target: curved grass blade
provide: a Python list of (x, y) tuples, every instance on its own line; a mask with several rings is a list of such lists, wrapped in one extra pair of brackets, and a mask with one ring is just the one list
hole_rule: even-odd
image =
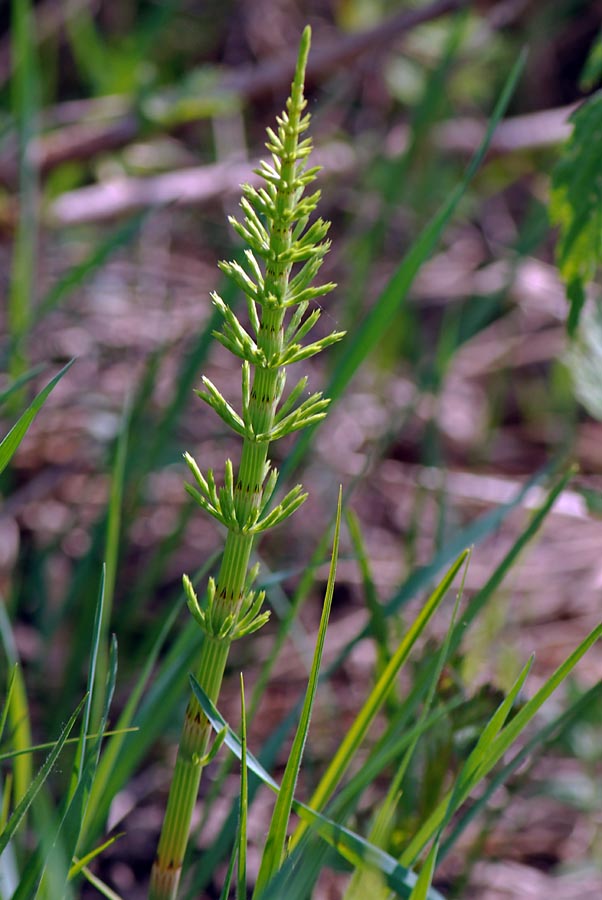
[(122, 417), (121, 430), (118, 439), (112, 473), (106, 526), (105, 549), (105, 578), (103, 606), (99, 623), (96, 672), (95, 676), (91, 720), (96, 730), (103, 730), (96, 727), (104, 705), (104, 693), (107, 676), (107, 640), (112, 613), (120, 545), (124, 484), (131, 416), (130, 401), (126, 399)]
[(269, 882), (281, 866), (294, 794), (308, 732), (318, 684), (319, 673), (334, 590), (338, 555), (342, 505), (342, 487), (339, 494), (330, 567), (318, 635), (304, 702), (295, 736), (278, 795), (276, 804), (271, 820), (253, 896), (259, 898)]
[(537, 533), (560, 495), (575, 472), (573, 467), (566, 471), (550, 489), (544, 501), (531, 517), (530, 521), (486, 583), (474, 596), (464, 611), (461, 619), (455, 627), (451, 640), (451, 653), (455, 652), (459, 647), (463, 637), (467, 630), (500, 585), (526, 546)]
[[(547, 466), (530, 478), (517, 492), (511, 500), (494, 508), (458, 532), (433, 558), (430, 563), (413, 571), (392, 597), (384, 606), (383, 613), (386, 618), (397, 612), (408, 602), (432, 583), (444, 566), (448, 565), (464, 548), (478, 544), (500, 527), (510, 513), (522, 504), (530, 490), (541, 482), (549, 472), (551, 467)], [(369, 624), (348, 642), (327, 671), (327, 676), (338, 669), (356, 645), (372, 633)], [(530, 536), (534, 535), (557, 496), (556, 492), (550, 503), (538, 518), (532, 522)]]
[(9, 398), (20, 391), (22, 387), (23, 387), (42, 372), (44, 367), (42, 364), (34, 367), (14, 380), (9, 386), (0, 392), (0, 405), (5, 404)]
[(92, 873), (86, 865), (82, 871), (89, 883), (97, 889), (101, 896), (105, 897), (108, 900), (124, 900), (124, 898), (109, 887), (98, 877)]
[(244, 681), (241, 673), (241, 768), (241, 782), (238, 839), (238, 861), (237, 884), (236, 900), (247, 900), (247, 869), (246, 865), (247, 849), (248, 785), (247, 750), (247, 722), (244, 691)]
[[(144, 665), (115, 726), (116, 733), (107, 744), (103, 752), (92, 788), (81, 838), (82, 843), (99, 833), (107, 816), (112, 799), (123, 786), (165, 724), (184, 682), (198, 643), (198, 629), (193, 621), (189, 622), (170, 650), (158, 671), (153, 685), (141, 705), (141, 702), (158, 658), (184, 604), (184, 593), (182, 589), (144, 656)], [(212, 555), (194, 577), (194, 583), (205, 578), (214, 565), (218, 555)], [(135, 733), (127, 733), (134, 723)]]
[(21, 442), (29, 427), (49, 395), (59, 381), (75, 361), (71, 360), (51, 380), (36, 397), (32, 403), (20, 417), (0, 443), (0, 474), (5, 468)]
[(86, 741), (90, 723), (92, 708), (92, 698), (96, 677), (96, 670), (101, 634), (101, 625), (103, 617), (104, 608), (106, 573), (106, 563), (102, 568), (92, 636), (92, 644), (89, 659), (87, 685), (87, 698), (82, 719), (82, 724), (70, 791), (71, 797), (82, 776), (86, 758)]
[[(47, 888), (47, 894), (52, 897), (56, 896), (67, 897), (69, 892), (68, 886), (69, 874), (79, 841), (91, 787), (97, 766), (103, 734), (106, 726), (115, 686), (117, 666), (117, 645), (114, 635), (110, 649), (107, 681), (104, 704), (100, 724), (99, 733), (96, 738), (88, 741), (84, 756), (80, 758), (79, 776), (72, 795), (64, 811), (51, 848), (45, 859), (41, 885)], [(101, 619), (97, 616), (99, 629)]]
[(452, 831), (441, 846), (440, 859), (444, 858), (452, 848), (465, 829), (484, 808), (495, 791), (506, 782), (513, 772), (517, 770), (537, 748), (559, 738), (564, 730), (572, 724), (573, 720), (578, 720), (588, 710), (598, 708), (602, 698), (602, 683), (599, 682), (583, 694), (571, 707), (556, 718), (542, 727), (500, 771), (493, 777), (483, 793), (457, 821)]
[(0, 854), (2, 853), (15, 833), (31, 804), (53, 768), (76, 721), (86, 701), (85, 696), (70, 717), (58, 738), (52, 750), (32, 781), (27, 792), (12, 814), (0, 837)]
[[(458, 788), (451, 790), (419, 830), (399, 859), (405, 865), (413, 865), (421, 852), (428, 842), (440, 828), (442, 823), (465, 801), (471, 792), (493, 768), (510, 748), (544, 703), (568, 675), (585, 653), (602, 635), (602, 624), (599, 624), (579, 645), (537, 692), (498, 734), (494, 735), (492, 728), (488, 733), (489, 745), (485, 748), (480, 741), (466, 763), (464, 776)], [(517, 681), (526, 675), (525, 668)], [(454, 803), (452, 808), (450, 801), (453, 797)]]
[[(385, 797), (376, 814), (368, 837), (371, 842), (383, 847), (389, 846), (395, 811), (402, 793), (403, 781), (419, 741), (424, 733), (424, 725), (430, 714), (441, 675), (450, 655), (450, 642), (464, 590), (470, 555), (468, 553), (459, 589), (457, 593), (448, 628), (430, 675), (428, 687), (424, 703), (418, 719), (415, 735), (409, 744), (390, 784)], [(361, 900), (368, 895), (369, 875), (363, 870), (354, 872), (345, 900)], [(418, 881), (412, 893), (413, 900), (423, 899), (430, 886), (436, 860), (436, 851), (430, 863), (430, 876), (421, 871)]]
[(26, 794), (33, 777), (32, 763), (30, 755), (25, 753), (32, 744), (31, 722), (27, 692), (24, 678), (19, 662), (18, 652), (12, 628), (5, 605), (0, 599), (0, 636), (8, 663), (13, 667), (13, 676), (10, 687), (10, 701), (6, 703), (4, 711), (8, 717), (11, 731), (11, 742), (15, 755), (15, 761), (12, 769), (14, 801), (17, 805)]
[[(305, 821), (345, 859), (353, 865), (365, 865), (372, 866), (383, 874), (387, 884), (403, 898), (408, 898), (417, 880), (415, 873), (400, 864), (386, 852), (373, 845), (349, 829), (333, 821), (300, 801), (293, 800), (292, 808)], [(225, 730), (225, 743), (240, 761), (242, 753), (240, 739), (227, 723), (192, 675), (190, 678), (192, 689), (203, 711), (214, 730), (219, 733)], [(247, 768), (276, 793), (279, 791), (279, 786), (252, 754), (247, 752)], [(268, 888), (262, 900), (276, 900), (286, 895), (287, 900), (292, 900), (292, 895), (274, 892), (274, 883), (279, 884), (278, 875)], [(431, 889), (428, 895), (428, 900), (443, 900), (441, 894)]]
[[(310, 800), (310, 807), (320, 810), (332, 795), (364, 739), (371, 724), (384, 703), (399, 672), (407, 660), (414, 645), (445, 597), (461, 567), (467, 559), (469, 551), (464, 551), (457, 559), (441, 582), (426, 602), (409, 628), (343, 740)], [(305, 824), (301, 822), (292, 838), (292, 846), (296, 845), (306, 828)]]
[(118, 840), (125, 835), (125, 831), (113, 835), (101, 844), (92, 850), (81, 859), (74, 858), (74, 862), (69, 871), (69, 880), (72, 880), (85, 869), (86, 866)]

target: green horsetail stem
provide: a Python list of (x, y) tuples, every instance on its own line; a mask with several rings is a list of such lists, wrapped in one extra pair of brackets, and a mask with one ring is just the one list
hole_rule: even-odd
[[(218, 580), (209, 579), (206, 602), (202, 608), (187, 575), (183, 578), (190, 611), (204, 633), (196, 679), (212, 701), (217, 703), (231, 642), (262, 627), (270, 614), (262, 611), (264, 593), (252, 589), (258, 570), (248, 566), (255, 536), (281, 523), (302, 504), (307, 496), (298, 484), (274, 507), (270, 503), (278, 477), (268, 458), (269, 443), (324, 418), (328, 402), (319, 392), (304, 398), (307, 379), (303, 378), (285, 395), (287, 365), (311, 357), (344, 336), (338, 331), (312, 343), (302, 343), (320, 317), (319, 307), (307, 313), (311, 302), (331, 291), (335, 284), (312, 285), (330, 245), (326, 238), (329, 224), (319, 218), (308, 224), (321, 192), (305, 195), (306, 187), (315, 180), (319, 167), (307, 167), (312, 141), (301, 137), (309, 125), (303, 89), (311, 32), (307, 27), (302, 36), (295, 74), (285, 112), (277, 119), (277, 131), (269, 129), (267, 146), (272, 162), (262, 162), (258, 171), (265, 183), (258, 189), (243, 184), (243, 221), (229, 220), (247, 246), (244, 266), (234, 262), (220, 262), (220, 268), (246, 294), (249, 324), (245, 327), (217, 294), (211, 298), (223, 316), (223, 327), (214, 337), (242, 361), (242, 393), (240, 414), (227, 402), (213, 383), (203, 377), (203, 389), (196, 393), (244, 440), (237, 474), (227, 459), (222, 487), (218, 487), (211, 469), (205, 475), (188, 453), (185, 457), (195, 483), (185, 487), (199, 505), (228, 529)], [(150, 900), (169, 900), (176, 897), (203, 766), (207, 763), (210, 726), (196, 699), (191, 697), (187, 708), (157, 854), (151, 874)]]

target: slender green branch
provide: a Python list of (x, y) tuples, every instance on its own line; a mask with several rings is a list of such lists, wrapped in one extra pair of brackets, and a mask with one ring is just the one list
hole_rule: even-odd
[[(334, 289), (334, 284), (312, 285), (330, 244), (325, 238), (330, 224), (319, 218), (309, 223), (320, 197), (319, 190), (305, 197), (305, 187), (315, 180), (319, 168), (306, 167), (312, 140), (302, 137), (309, 124), (303, 87), (311, 33), (307, 27), (302, 36), (296, 70), (285, 112), (278, 118), (276, 132), (269, 128), (267, 145), (272, 161), (262, 162), (259, 171), (266, 185), (258, 189), (244, 184), (241, 205), (244, 220), (230, 219), (232, 226), (247, 245), (245, 267), (235, 262), (220, 262), (220, 267), (246, 295), (250, 323), (245, 327), (217, 293), (211, 299), (223, 318), (223, 327), (214, 337), (242, 361), (242, 412), (237, 412), (206, 377), (198, 394), (243, 441), (238, 473), (227, 459), (222, 487), (218, 487), (211, 469), (205, 475), (189, 454), (185, 457), (196, 484), (186, 488), (198, 505), (228, 529), (217, 581), (209, 580), (205, 605), (201, 606), (188, 577), (183, 576), (189, 610), (204, 633), (196, 680), (214, 703), (218, 698), (231, 642), (260, 628), (270, 615), (262, 610), (264, 594), (251, 589), (258, 570), (249, 570), (249, 559), (256, 535), (285, 521), (307, 498), (300, 485), (293, 487), (275, 507), (268, 509), (278, 476), (268, 457), (270, 443), (325, 417), (328, 401), (318, 392), (302, 400), (306, 385), (305, 377), (285, 396), (287, 365), (311, 357), (344, 336), (338, 331), (309, 344), (301, 344), (319, 320), (319, 309), (307, 313), (310, 302)], [(210, 726), (194, 696), (188, 705), (151, 882), (150, 900), (173, 900), (176, 896), (203, 765), (207, 763)]]

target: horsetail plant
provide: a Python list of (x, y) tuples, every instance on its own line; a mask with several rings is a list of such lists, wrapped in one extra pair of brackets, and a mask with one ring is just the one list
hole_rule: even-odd
[[(305, 195), (306, 187), (314, 181), (320, 168), (306, 166), (312, 140), (302, 137), (309, 124), (309, 114), (305, 114), (304, 79), (311, 34), (309, 27), (303, 31), (290, 97), (274, 131), (269, 128), (267, 146), (273, 161), (261, 163), (257, 172), (265, 182), (259, 189), (243, 184), (243, 222), (230, 218), (231, 225), (247, 245), (245, 265), (221, 261), (220, 268), (246, 296), (249, 324), (246, 328), (216, 293), (211, 298), (223, 317), (223, 327), (214, 337), (242, 361), (242, 395), (240, 415), (225, 399), (215, 385), (205, 376), (199, 395), (243, 440), (237, 475), (231, 460), (226, 460), (223, 486), (219, 487), (211, 470), (204, 475), (191, 455), (184, 454), (195, 483), (185, 487), (199, 505), (228, 530), (218, 577), (208, 581), (206, 603), (201, 606), (189, 577), (183, 579), (188, 608), (204, 633), (196, 680), (211, 700), (217, 702), (231, 642), (260, 629), (270, 615), (262, 610), (265, 594), (252, 588), (259, 569), (249, 563), (255, 536), (284, 522), (307, 498), (300, 484), (293, 487), (275, 507), (269, 506), (279, 478), (268, 457), (270, 443), (324, 418), (329, 401), (319, 392), (305, 398), (307, 378), (303, 377), (285, 397), (286, 366), (310, 358), (343, 337), (339, 331), (310, 343), (302, 343), (321, 317), (319, 307), (307, 312), (312, 302), (334, 289), (334, 283), (313, 284), (329, 246), (326, 236), (330, 224), (318, 218), (309, 225), (309, 218), (318, 205), (320, 191)], [(203, 768), (213, 751), (206, 753), (211, 727), (194, 694), (188, 704), (156, 858), (151, 874), (150, 900), (176, 898), (194, 805)]]

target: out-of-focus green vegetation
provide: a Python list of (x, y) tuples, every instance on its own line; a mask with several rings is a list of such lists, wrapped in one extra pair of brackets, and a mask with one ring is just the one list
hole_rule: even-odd
[[(275, 890), (300, 898), (328, 890), (345, 897), (411, 895), (406, 867), (427, 859), (413, 896), (483, 897), (497, 882), (540, 884), (540, 897), (601, 890), (599, 824), (592, 796), (602, 753), (598, 724), (600, 652), (594, 645), (571, 676), (570, 689), (538, 708), (597, 635), (600, 513), (598, 274), (600, 231), (597, 94), (569, 119), (599, 80), (599, 10), (589, 2), (406, 2), (276, 3), (14, 0), (0, 9), (0, 242), (3, 288), (0, 556), (3, 717), (0, 897), (145, 896), (188, 681), (198, 650), (198, 630), (186, 615), (179, 577), (188, 570), (200, 586), (216, 567), (220, 536), (193, 511), (183, 489), (183, 450), (217, 469), (237, 447), (192, 395), (205, 371), (235, 400), (239, 377), (211, 338), (221, 319), (208, 300), (213, 288), (244, 316), (244, 304), (230, 283), (218, 283), (217, 261), (243, 252), (225, 225), (287, 92), (301, 28), (313, 25), (308, 87), (315, 153), (323, 165), (321, 214), (333, 222), (326, 278), (340, 284), (322, 316), (325, 331), (348, 330), (347, 340), (307, 374), (334, 401), (328, 426), (287, 444), (276, 463), (287, 481), (301, 469), (311, 499), (294, 521), (258, 546), (263, 584), (274, 612), (264, 636), (237, 646), (214, 723), (231, 722), (225, 743), (240, 757), (238, 671), (244, 668), (247, 697), (249, 884), (255, 883), (254, 855), (270, 814), (261, 782), (281, 776), (311, 667), (339, 482), (352, 523), (344, 527), (323, 674), (296, 796), (329, 800), (316, 829), (344, 852), (299, 832)], [(219, 897), (237, 833), (239, 778), (224, 748), (210, 768), (182, 895)], [(459, 607), (435, 589), (464, 550), (474, 547)], [(434, 595), (437, 599), (399, 678), (397, 655)], [(354, 753), (350, 770), (328, 767), (350, 725)]]

